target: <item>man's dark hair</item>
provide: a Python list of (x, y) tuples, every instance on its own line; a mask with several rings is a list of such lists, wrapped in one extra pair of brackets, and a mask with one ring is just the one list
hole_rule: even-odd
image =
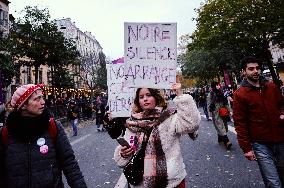
[(259, 66), (261, 66), (261, 62), (260, 59), (250, 56), (248, 57), (246, 57), (241, 60), (241, 67), (244, 71), (246, 69), (247, 65), (247, 64), (252, 63), (258, 63)]

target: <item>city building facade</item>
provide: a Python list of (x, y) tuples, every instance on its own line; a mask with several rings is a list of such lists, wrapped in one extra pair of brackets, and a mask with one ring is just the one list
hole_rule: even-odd
[[(8, 35), (9, 31), (10, 24), (9, 23), (9, 3), (11, 3), (7, 0), (0, 0), (0, 40)], [(4, 77), (2, 72), (0, 68), (0, 105), (2, 106), (5, 101), (6, 96), (5, 96), (7, 92), (5, 90), (4, 92), (4, 88), (6, 90), (3, 85), (3, 81)], [(6, 53), (4, 52), (0, 52), (1, 53)]]
[(284, 49), (282, 48), (278, 45), (274, 43), (274, 41), (270, 42), (270, 49), (272, 57), (272, 59), (273, 63), (276, 68), (279, 75), (279, 77), (282, 81), (284, 84)]
[(2, 37), (6, 36), (9, 32), (9, 25), (10, 27), (9, 20), (9, 3), (11, 3), (7, 0), (0, 0), (0, 37)]
[[(56, 25), (58, 26), (58, 30), (62, 32), (65, 38), (73, 40), (77, 50), (80, 54), (81, 61), (84, 62), (79, 66), (69, 66), (68, 68), (71, 73), (78, 73), (74, 75), (75, 88), (79, 91), (83, 89), (89, 89), (86, 80), (91, 79), (90, 72), (86, 71), (86, 68), (83, 68), (85, 62), (93, 64), (96, 66), (94, 62), (98, 56), (98, 54), (102, 52), (102, 48), (99, 43), (95, 38), (90, 32), (84, 32), (77, 28), (74, 22), (71, 22), (70, 18), (65, 19), (55, 20)], [(15, 90), (17, 86), (31, 83), (35, 83), (35, 71), (34, 67), (21, 66), (19, 72), (20, 72), (19, 76), (16, 76), (8, 90), (6, 98), (10, 98), (11, 93)], [(39, 77), (38, 83), (44, 83), (47, 87), (51, 88), (51, 68), (45, 65), (40, 65), (38, 72)], [(61, 93), (56, 93), (56, 95), (61, 95)], [(8, 10), (7, 6), (4, 10)], [(48, 94), (51, 95), (51, 93)]]
[(69, 68), (73, 71), (79, 70), (79, 75), (81, 76), (75, 76), (76, 89), (77, 88), (82, 88), (87, 89), (89, 88), (88, 84), (92, 83), (93, 74), (92, 70), (96, 69), (98, 65), (98, 63), (99, 53), (103, 53), (103, 50), (101, 46), (94, 36), (89, 32), (84, 32), (80, 30), (80, 29), (76, 27), (75, 22), (72, 22), (70, 18), (63, 18), (65, 19), (55, 20), (56, 25), (57, 23), (58, 30), (62, 32), (66, 38), (71, 39), (75, 42), (76, 48), (79, 53), (80, 53), (82, 64), (80, 67), (71, 67)]

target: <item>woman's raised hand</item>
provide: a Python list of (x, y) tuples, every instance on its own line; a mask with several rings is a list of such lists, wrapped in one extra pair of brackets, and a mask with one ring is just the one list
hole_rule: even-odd
[(109, 111), (106, 112), (106, 113), (109, 120), (110, 121), (113, 119), (112, 116), (111, 112)]
[(174, 84), (173, 84), (171, 89), (174, 91), (177, 96), (178, 96), (182, 95), (181, 84), (182, 83), (176, 83)]

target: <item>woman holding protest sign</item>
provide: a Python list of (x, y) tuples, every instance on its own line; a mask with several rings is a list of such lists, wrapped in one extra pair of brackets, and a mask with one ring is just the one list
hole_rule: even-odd
[(125, 132), (124, 139), (128, 142), (123, 142), (115, 149), (114, 158), (117, 165), (124, 168), (124, 173), (131, 187), (185, 187), (185, 180), (186, 172), (181, 153), (180, 142), (180, 136), (189, 133), (193, 133), (198, 129), (200, 120), (200, 114), (195, 103), (190, 95), (183, 95), (181, 89), (181, 84), (177, 83), (172, 85), (173, 90), (177, 96), (174, 100), (177, 110), (168, 109), (165, 101), (157, 89), (143, 88), (137, 89), (134, 101), (133, 113), (126, 123), (127, 128)]

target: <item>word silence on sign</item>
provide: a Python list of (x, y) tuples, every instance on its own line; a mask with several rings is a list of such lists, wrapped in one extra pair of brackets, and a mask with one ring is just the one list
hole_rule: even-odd
[(132, 80), (130, 86), (135, 87), (143, 87), (146, 85), (152, 88), (169, 88), (176, 81), (170, 78), (175, 78), (176, 74), (177, 49), (176, 38), (176, 23), (125, 23), (124, 26), (125, 31), (124, 32), (125, 37), (124, 41), (125, 49), (125, 59), (126, 78)]

